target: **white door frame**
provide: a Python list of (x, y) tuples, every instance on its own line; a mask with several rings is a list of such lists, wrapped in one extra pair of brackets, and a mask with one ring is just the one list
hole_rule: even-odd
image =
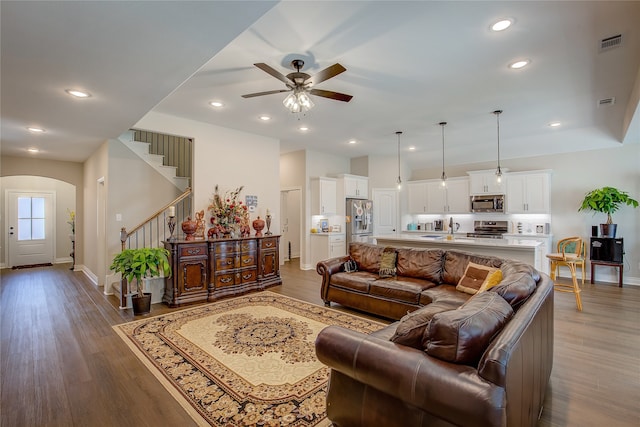
[[(13, 267), (15, 263), (11, 261), (16, 257), (11, 255), (11, 246), (12, 248), (9, 226), (10, 219), (13, 215), (10, 210), (12, 203), (12, 197), (15, 195), (28, 194), (32, 197), (40, 195), (45, 195), (51, 197), (51, 210), (50, 215), (45, 216), (48, 220), (48, 233), (51, 237), (44, 240), (50, 240), (49, 244), (51, 245), (51, 258), (49, 262), (53, 263), (56, 258), (56, 192), (49, 190), (7, 189), (5, 192), (5, 210), (4, 214), (6, 219), (5, 250), (5, 258), (7, 267)], [(47, 230), (47, 226), (45, 226), (45, 230)]]

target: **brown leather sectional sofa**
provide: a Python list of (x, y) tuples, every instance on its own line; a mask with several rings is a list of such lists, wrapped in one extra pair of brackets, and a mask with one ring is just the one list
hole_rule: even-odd
[[(553, 362), (553, 283), (549, 278), (524, 263), (462, 252), (433, 249), (397, 248), (397, 277), (385, 278), (378, 277), (379, 262), (383, 247), (354, 242), (348, 256), (323, 261), (317, 264), (317, 272), (323, 276), (322, 297), (327, 304), (333, 301), (354, 308), (394, 319), (403, 319), (369, 335), (334, 326), (323, 329), (315, 341), (318, 359), (332, 369), (327, 399), (327, 415), (336, 427), (380, 425), (385, 426), (535, 426), (541, 410)], [(499, 268), (503, 275), (501, 283), (487, 291), (472, 295), (455, 290), (469, 262)], [(351, 258), (357, 263), (357, 272), (344, 272), (344, 263)]]

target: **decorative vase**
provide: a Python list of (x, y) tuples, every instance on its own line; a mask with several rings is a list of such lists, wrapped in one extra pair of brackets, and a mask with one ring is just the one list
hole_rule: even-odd
[(617, 229), (617, 224), (600, 224), (600, 231), (601, 237), (615, 238)]
[(271, 222), (272, 218), (271, 215), (268, 213), (266, 216), (266, 220), (267, 232), (264, 234), (268, 236), (273, 234), (270, 231)]
[(191, 219), (190, 215), (186, 220), (182, 222), (181, 226), (184, 233), (186, 237), (185, 238), (186, 241), (191, 241), (195, 240), (194, 234), (196, 231), (198, 226), (198, 222), (196, 221), (191, 220)]
[(134, 315), (148, 314), (150, 311), (152, 294), (144, 292), (141, 298), (136, 292), (131, 298)]
[(262, 235), (262, 230), (264, 229), (265, 225), (265, 221), (260, 218), (260, 216), (258, 216), (252, 223), (253, 229), (256, 231), (255, 236), (257, 237), (261, 237)]

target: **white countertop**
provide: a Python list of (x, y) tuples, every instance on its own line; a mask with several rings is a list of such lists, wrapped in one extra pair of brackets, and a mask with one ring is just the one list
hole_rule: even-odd
[(524, 236), (515, 238), (493, 239), (485, 239), (481, 238), (477, 239), (457, 236), (450, 240), (448, 240), (446, 235), (441, 235), (424, 232), (421, 234), (410, 234), (374, 236), (375, 240), (418, 242), (429, 242), (440, 245), (441, 244), (445, 245), (460, 246), (466, 245), (480, 247), (500, 247), (523, 248), (535, 248), (543, 244), (539, 241)]

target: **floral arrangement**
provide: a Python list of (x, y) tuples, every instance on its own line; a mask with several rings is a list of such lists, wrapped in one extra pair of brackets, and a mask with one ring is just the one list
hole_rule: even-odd
[(67, 222), (71, 227), (71, 233), (74, 234), (75, 234), (75, 219), (76, 215), (74, 210), (67, 209), (68, 218), (69, 218)]
[(220, 232), (222, 233), (227, 232), (232, 228), (239, 228), (248, 223), (248, 208), (239, 198), (240, 194), (245, 186), (241, 186), (232, 191), (227, 191), (224, 195), (220, 195), (219, 186), (216, 184), (214, 194), (211, 200), (211, 204), (208, 206), (208, 210), (211, 215), (210, 221), (216, 233)]

